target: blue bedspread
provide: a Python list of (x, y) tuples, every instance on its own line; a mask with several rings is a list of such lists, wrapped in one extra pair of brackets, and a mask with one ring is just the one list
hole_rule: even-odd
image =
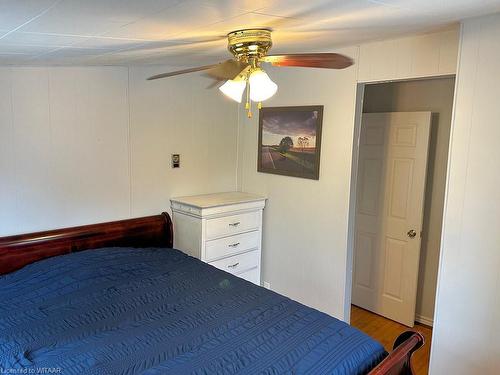
[(66, 255), (43, 260), (0, 278), (0, 370), (15, 373), (119, 374), (364, 374), (383, 358), (385, 353), (381, 345), (361, 332), (336, 319), (275, 293), (216, 269), (178, 251), (169, 249), (143, 249), (105, 248)]

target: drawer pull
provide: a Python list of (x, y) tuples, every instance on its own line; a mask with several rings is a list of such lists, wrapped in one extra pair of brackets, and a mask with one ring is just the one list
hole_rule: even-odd
[(233, 223), (229, 223), (229, 226), (234, 227), (236, 227), (240, 225), (240, 222), (235, 222)]
[(238, 242), (236, 243), (230, 244), (228, 245), (229, 247), (234, 248), (240, 245), (240, 242)]
[(231, 265), (226, 266), (229, 268), (236, 268), (239, 264), (239, 262), (236, 263)]

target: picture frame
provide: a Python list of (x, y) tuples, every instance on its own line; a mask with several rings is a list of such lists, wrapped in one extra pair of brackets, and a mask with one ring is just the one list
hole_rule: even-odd
[(269, 107), (261, 108), (259, 112), (258, 163), (257, 172), (310, 179), (319, 180), (323, 110), (322, 104), (313, 106), (297, 106)]

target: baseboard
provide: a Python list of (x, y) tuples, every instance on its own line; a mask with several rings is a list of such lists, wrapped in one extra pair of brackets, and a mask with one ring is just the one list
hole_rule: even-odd
[(432, 327), (433, 325), (433, 319), (417, 314), (416, 313), (415, 321), (422, 324)]

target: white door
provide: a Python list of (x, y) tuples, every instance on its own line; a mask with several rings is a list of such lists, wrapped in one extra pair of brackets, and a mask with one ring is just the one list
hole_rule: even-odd
[(431, 118), (431, 112), (396, 112), (392, 113), (373, 113), (363, 114), (360, 142), (356, 215), (356, 227), (354, 249), (354, 266), (352, 303), (356, 305), (411, 327), (414, 325), (419, 263), (428, 149)]

